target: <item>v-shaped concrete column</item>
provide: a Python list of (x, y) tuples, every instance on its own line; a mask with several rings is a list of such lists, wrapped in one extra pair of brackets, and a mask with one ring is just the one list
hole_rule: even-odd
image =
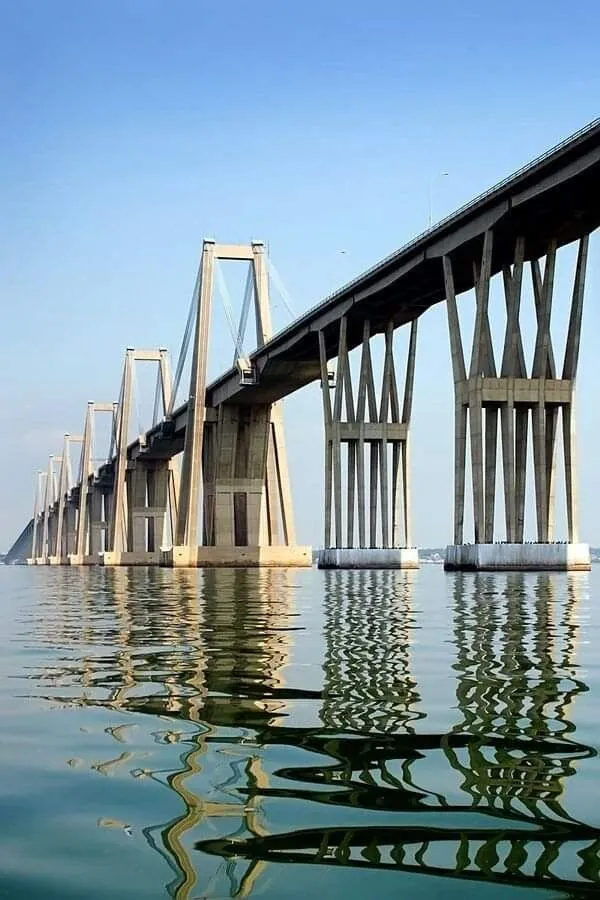
[[(496, 368), (488, 311), (493, 262), (494, 233), (489, 229), (483, 237), (480, 256), (472, 262), (476, 301), (476, 316), (470, 366), (466, 374), (457, 308), (452, 258), (446, 255), (443, 259), (455, 392), (455, 469), (454, 548), (449, 548), (448, 567), (491, 568), (589, 568), (589, 547), (578, 543), (576, 486), (574, 404), (588, 246), (588, 235), (579, 240), (563, 371), (557, 371), (550, 327), (557, 248), (557, 241), (549, 240), (543, 266), (537, 256), (529, 259), (537, 325), (530, 372), (526, 363), (520, 320), (524, 266), (528, 255), (524, 238), (516, 239), (513, 263), (502, 270), (506, 309), (506, 325), (500, 371)], [(554, 533), (556, 481), (556, 443), (559, 415), (562, 419), (565, 472), (567, 543), (556, 545)], [(505, 541), (495, 545), (495, 512), (498, 417), (501, 425), (505, 523)], [(533, 451), (537, 543), (524, 544), (529, 434)], [(464, 511), (467, 428), (470, 440), (474, 536), (474, 548), (485, 545), (488, 549), (472, 549), (464, 545)]]

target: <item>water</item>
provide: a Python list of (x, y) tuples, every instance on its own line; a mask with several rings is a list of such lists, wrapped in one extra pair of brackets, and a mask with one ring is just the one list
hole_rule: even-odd
[(24, 900), (127, 898), (330, 897), (584, 898), (600, 896), (600, 659), (599, 568), (590, 575), (448, 575), (431, 565), (417, 573), (219, 570), (207, 571), (3, 568), (0, 576), (0, 897)]

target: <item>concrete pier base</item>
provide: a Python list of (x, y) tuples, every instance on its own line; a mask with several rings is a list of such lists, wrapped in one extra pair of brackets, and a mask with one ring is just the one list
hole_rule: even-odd
[(371, 549), (362, 549), (348, 548), (342, 549), (328, 548), (320, 551), (318, 557), (318, 568), (325, 569), (415, 569), (419, 568), (418, 548)]
[(101, 554), (99, 553), (93, 553), (84, 555), (78, 554), (68, 554), (63, 564), (71, 566), (90, 566), (99, 565)]
[(133, 551), (117, 552), (105, 551), (99, 555), (99, 564), (106, 567), (115, 566), (158, 566), (160, 562), (160, 551)]
[(589, 545), (580, 543), (575, 544), (563, 543), (509, 543), (493, 544), (452, 545), (447, 547), (444, 568), (450, 571), (454, 570), (557, 571), (589, 571), (591, 566)]
[(160, 552), (160, 565), (167, 567), (197, 567), (201, 568), (222, 567), (312, 567), (312, 547), (301, 546), (264, 546), (244, 547), (200, 546), (194, 550), (184, 546), (176, 546)]

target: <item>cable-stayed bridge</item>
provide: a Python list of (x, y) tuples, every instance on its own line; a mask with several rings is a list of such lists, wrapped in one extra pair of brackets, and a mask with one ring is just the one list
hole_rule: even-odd
[[(600, 223), (600, 120), (596, 120), (356, 278), (277, 334), (272, 333), (269, 284), (274, 272), (261, 242), (235, 246), (205, 240), (180, 358), (172, 377), (166, 350), (127, 349), (118, 401), (88, 404), (82, 434), (66, 436), (63, 449), (38, 476), (28, 561), (35, 564), (294, 565), (311, 565), (311, 550), (296, 543), (281, 400), (310, 382), (321, 381), (325, 447), (324, 545), (320, 565), (350, 567), (409, 567), (419, 565), (411, 531), (410, 429), (419, 318), (435, 303), (446, 302), (455, 393), (454, 534), (445, 559), (449, 568), (589, 568), (589, 548), (578, 540), (574, 403), (590, 235)], [(233, 363), (211, 384), (206, 377), (211, 336), (211, 311), (222, 259), (241, 263), (249, 270), (237, 327), (226, 308), (234, 340)], [(136, 363), (153, 363), (158, 370), (154, 425), (131, 441)], [(558, 424), (562, 429), (566, 532), (562, 543), (555, 540)], [(578, 248), (569, 297), (556, 298), (555, 271), (561, 249), (572, 243)], [(489, 316), (493, 279), (500, 283), (507, 318), (500, 353), (495, 350)], [(474, 294), (476, 312), (472, 349), (465, 355), (456, 298), (469, 292)], [(564, 357), (557, 360), (550, 329), (553, 302), (570, 304)], [(530, 446), (532, 450), (537, 541), (524, 542)], [(103, 413), (111, 420), (108, 459), (98, 466), (94, 447), (95, 421)], [(535, 307), (536, 329), (531, 347), (526, 345), (521, 304), (528, 283)], [(403, 383), (399, 384), (393, 335), (402, 326), (410, 330)], [(466, 475), (471, 469), (473, 535), (464, 535)], [(383, 334), (384, 348), (381, 377), (374, 376), (372, 340)], [(505, 532), (496, 534), (495, 511), (502, 487)], [(190, 372), (185, 403), (176, 403), (187, 358)], [(255, 319), (255, 351), (244, 353), (250, 315)], [(23, 555), (23, 535), (9, 553), (8, 561)], [(503, 485), (497, 484), (496, 471), (500, 453)], [(74, 445), (80, 448), (78, 469), (72, 458)], [(421, 347), (420, 358), (427, 365), (427, 346)]]

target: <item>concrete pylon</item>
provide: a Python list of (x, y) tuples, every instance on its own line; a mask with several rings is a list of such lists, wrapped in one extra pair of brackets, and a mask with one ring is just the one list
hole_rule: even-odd
[(94, 476), (94, 451), (95, 419), (97, 414), (107, 414), (111, 416), (113, 434), (116, 415), (116, 404), (90, 401), (87, 405), (83, 434), (81, 438), (81, 451), (78, 478), (67, 505), (68, 510), (75, 506), (76, 512), (70, 511), (69, 516), (74, 532), (68, 542), (67, 561), (70, 566), (97, 564), (99, 560), (99, 553), (103, 550), (104, 536), (107, 526), (104, 508), (105, 504), (104, 495)]
[(51, 536), (48, 557), (48, 564), (53, 565), (60, 565), (65, 563), (69, 553), (74, 552), (75, 534), (75, 509), (69, 496), (73, 478), (70, 452), (72, 444), (83, 442), (83, 435), (75, 435), (65, 434), (61, 461), (58, 479), (58, 498), (55, 505), (56, 527)]
[(28, 565), (36, 565), (38, 559), (41, 555), (41, 548), (42, 530), (43, 500), (45, 493), (45, 484), (44, 479), (48, 476), (46, 472), (39, 470), (35, 479), (34, 502), (33, 521), (31, 554), (26, 560)]
[[(455, 394), (455, 466), (454, 545), (447, 549), (446, 568), (535, 569), (590, 569), (589, 546), (578, 543), (577, 518), (574, 405), (588, 247), (588, 235), (579, 241), (563, 370), (557, 371), (550, 327), (557, 248), (556, 240), (547, 242), (543, 271), (539, 257), (529, 256), (537, 329), (531, 367), (527, 367), (520, 321), (522, 288), (527, 249), (524, 237), (516, 240), (513, 263), (502, 270), (506, 307), (506, 328), (500, 366), (496, 367), (488, 311), (493, 264), (494, 231), (488, 230), (482, 239), (481, 256), (473, 261), (476, 311), (472, 351), (468, 373), (465, 365), (457, 306), (452, 257), (444, 256), (443, 261)], [(567, 542), (555, 543), (554, 531), (556, 472), (556, 443), (559, 414), (562, 421), (564, 457), (567, 529)], [(529, 433), (533, 449), (537, 543), (524, 543)], [(495, 520), (498, 420), (501, 428), (505, 518), (505, 541), (495, 544)], [(464, 545), (464, 523), (467, 428), (470, 440), (474, 534), (474, 544)]]
[(42, 504), (40, 511), (37, 530), (34, 525), (34, 539), (36, 556), (34, 557), (36, 565), (44, 565), (48, 564), (56, 538), (57, 510), (56, 505), (58, 488), (56, 474), (56, 465), (62, 463), (62, 458), (50, 454), (44, 483)]
[[(312, 560), (310, 548), (296, 546), (281, 404), (226, 404), (211, 410), (206, 408), (206, 383), (212, 299), (219, 260), (235, 260), (250, 263), (250, 275), (239, 324), (234, 361), (243, 383), (255, 383), (257, 376), (241, 351), (250, 307), (254, 307), (257, 346), (262, 346), (272, 335), (267, 264), (262, 241), (246, 245), (226, 245), (205, 239), (195, 297), (195, 325), (187, 421), (178, 512), (173, 549), (162, 555), (164, 565), (182, 566), (213, 565), (310, 565)], [(204, 542), (199, 547), (199, 532)]]
[[(348, 318), (344, 315), (340, 320), (333, 404), (331, 398), (332, 381), (327, 364), (328, 350), (324, 331), (319, 332), (321, 382), (325, 428), (325, 520), (324, 549), (319, 555), (319, 568), (418, 568), (418, 550), (412, 546), (410, 500), (410, 450), (409, 441), (416, 354), (418, 319), (411, 322), (402, 407), (399, 399), (393, 343), (394, 326), (390, 321), (385, 330), (385, 347), (380, 397), (378, 402), (374, 378), (370, 344), (371, 326), (367, 319), (362, 324), (361, 362), (357, 385), (353, 386), (348, 351)], [(342, 471), (342, 447), (345, 443), (347, 447), (347, 470), (345, 480)], [(391, 446), (391, 461), (388, 451)]]
[(103, 565), (145, 565), (158, 563), (168, 511), (172, 517), (170, 527), (172, 532), (179, 490), (178, 464), (175, 459), (153, 458), (141, 435), (138, 455), (132, 460), (128, 455), (130, 422), (134, 385), (134, 367), (137, 362), (158, 363), (158, 388), (164, 416), (170, 408), (172, 385), (168, 356), (166, 349), (150, 350), (127, 348), (115, 432), (115, 468), (110, 510), (107, 519), (109, 524), (107, 544), (100, 560)]

